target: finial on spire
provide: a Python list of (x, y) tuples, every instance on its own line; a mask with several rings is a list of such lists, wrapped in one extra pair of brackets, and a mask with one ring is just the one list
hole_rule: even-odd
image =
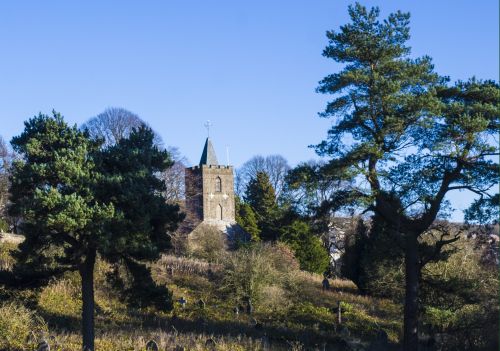
[(212, 125), (211, 121), (209, 120), (208, 119), (204, 125), (207, 130), (207, 137), (210, 137), (210, 128)]

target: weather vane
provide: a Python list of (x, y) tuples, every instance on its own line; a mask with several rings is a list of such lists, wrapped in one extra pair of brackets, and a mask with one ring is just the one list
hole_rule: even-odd
[(210, 127), (212, 126), (212, 122), (211, 124), (210, 120), (207, 120), (205, 124), (204, 125), (206, 128), (207, 130), (207, 134), (209, 138), (210, 136)]

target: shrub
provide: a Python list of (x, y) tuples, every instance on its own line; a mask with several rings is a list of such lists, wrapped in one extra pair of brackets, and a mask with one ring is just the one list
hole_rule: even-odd
[(13, 252), (16, 248), (17, 250), (17, 245), (12, 243), (4, 242), (0, 242), (0, 270), (11, 270), (14, 265), (15, 261), (14, 257), (12, 255), (12, 250)]
[(0, 218), (0, 232), (9, 232), (9, 225), (7, 221), (3, 218)]
[(39, 335), (47, 331), (47, 326), (43, 319), (33, 312), (21, 305), (17, 305), (13, 303), (5, 303), (0, 305), (0, 349), (13, 351), (26, 349), (27, 340), (32, 332), (36, 335)]
[(71, 273), (65, 275), (64, 279), (54, 281), (43, 289), (39, 296), (38, 305), (45, 315), (47, 313), (48, 323), (55, 322), (74, 328), (77, 328), (79, 324), (77, 319), (81, 314), (81, 308), (82, 304), (81, 299), (81, 295), (77, 279), (72, 279)]
[(430, 333), (441, 333), (444, 337), (440, 346), (442, 350), (488, 350), (498, 349), (498, 316), (499, 312), (498, 301), (498, 273), (496, 265), (484, 264), (481, 260), (482, 253), (475, 240), (463, 237), (450, 248), (451, 256), (445, 261), (429, 263), (422, 272), (422, 292), (421, 297), (425, 307), (423, 321)]
[(192, 232), (189, 237), (188, 252), (191, 256), (209, 261), (210, 262), (217, 262), (222, 259), (226, 251), (226, 241), (225, 234), (221, 231), (214, 227), (205, 225), (201, 225)]
[(297, 266), (296, 261), (291, 257), (290, 252), (282, 245), (262, 244), (258, 243), (248, 247), (244, 247), (230, 254), (224, 262), (224, 275), (222, 289), (231, 294), (237, 300), (243, 300), (250, 296), (254, 305), (258, 308), (267, 305), (268, 293), (272, 292), (274, 296), (274, 301), (284, 306), (284, 302), (287, 297), (284, 292), (289, 290), (287, 286), (291, 280)]

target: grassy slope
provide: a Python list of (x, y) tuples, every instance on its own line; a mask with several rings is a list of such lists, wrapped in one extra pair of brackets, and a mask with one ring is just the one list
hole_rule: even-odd
[[(401, 329), (401, 307), (389, 301), (365, 297), (358, 294), (354, 285), (350, 281), (337, 280), (331, 281), (331, 291), (321, 291), (321, 276), (300, 272), (296, 278), (298, 290), (276, 304), (256, 306), (254, 314), (250, 316), (244, 313), (234, 315), (235, 302), (221, 292), (219, 275), (216, 265), (209, 267), (206, 262), (167, 256), (152, 267), (158, 283), (166, 284), (174, 293), (174, 301), (183, 296), (189, 301), (184, 309), (176, 302), (173, 312), (163, 313), (147, 308), (130, 308), (105, 280), (105, 273), (111, 268), (101, 261), (96, 270), (96, 344), (98, 350), (142, 350), (150, 338), (157, 340), (162, 350), (174, 350), (176, 346), (182, 346), (189, 350), (204, 350), (206, 339), (213, 337), (219, 350), (261, 350), (269, 347), (274, 350), (285, 349), (310, 349), (315, 347), (336, 350), (346, 339), (353, 345), (366, 345), (366, 341), (373, 338), (379, 328), (385, 330), (392, 342), (398, 342)], [(46, 322), (40, 327), (49, 331), (44, 335), (52, 337), (52, 350), (80, 350), (80, 309), (79, 276), (75, 273), (68, 273), (63, 278), (53, 282), (38, 293), (33, 291), (3, 295), (11, 296), (9, 300), (25, 303)], [(348, 332), (337, 325), (334, 309), (339, 301), (343, 301), (343, 327), (347, 327)], [(0, 259), (10, 262), (4, 246)], [(175, 267), (173, 275), (167, 273), (167, 266)], [(201, 308), (197, 303), (200, 298), (205, 302), (205, 308)], [(277, 298), (269, 290), (269, 301)], [(32, 349), (28, 341), (25, 350)], [(21, 330), (19, 338), (26, 338)]]

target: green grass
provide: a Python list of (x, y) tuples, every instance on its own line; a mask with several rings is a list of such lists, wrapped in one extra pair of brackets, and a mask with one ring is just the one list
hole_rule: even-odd
[[(284, 289), (272, 286), (265, 289), (266, 300), (255, 306), (255, 313), (251, 316), (244, 313), (235, 316), (233, 309), (239, 302), (221, 287), (223, 273), (221, 267), (198, 260), (182, 257), (166, 256), (151, 267), (158, 284), (164, 284), (172, 290), (175, 302), (183, 295), (189, 302), (183, 309), (177, 301), (172, 311), (166, 313), (150, 308), (131, 308), (123, 301), (118, 292), (113, 290), (106, 280), (106, 274), (111, 268), (100, 260), (96, 268), (96, 350), (143, 350), (148, 339), (156, 339), (162, 350), (174, 350), (178, 344), (189, 350), (204, 350), (206, 339), (213, 338), (217, 343), (216, 350), (265, 350), (263, 340), (270, 344), (272, 350), (305, 350), (318, 345), (326, 345), (326, 350), (335, 348), (345, 336), (339, 335), (335, 309), (339, 300), (344, 308), (343, 325), (349, 329), (351, 337), (366, 345), (379, 329), (385, 330), (394, 344), (400, 340), (402, 308), (387, 300), (370, 298), (359, 294), (352, 282), (343, 280), (331, 280), (331, 291), (321, 291), (321, 276), (298, 271), (293, 274), (293, 289)], [(24, 308), (24, 318), (40, 324), (45, 329), (45, 337), (52, 337), (51, 350), (80, 350), (80, 320), (81, 306), (78, 273), (68, 273), (34, 294), (36, 303), (28, 309), (21, 307), (25, 302), (17, 292), (10, 295), (9, 308)], [(19, 321), (18, 325), (24, 324), (30, 327), (18, 333), (17, 341), (10, 346), (9, 350), (33, 350), (27, 340), (26, 330), (32, 328), (30, 323)], [(5, 327), (5, 315), (0, 314), (0, 334), (10, 327)], [(174, 275), (167, 273), (167, 266), (175, 264)], [(196, 302), (202, 298), (206, 308), (201, 308)], [(213, 274), (208, 274), (209, 267)]]

